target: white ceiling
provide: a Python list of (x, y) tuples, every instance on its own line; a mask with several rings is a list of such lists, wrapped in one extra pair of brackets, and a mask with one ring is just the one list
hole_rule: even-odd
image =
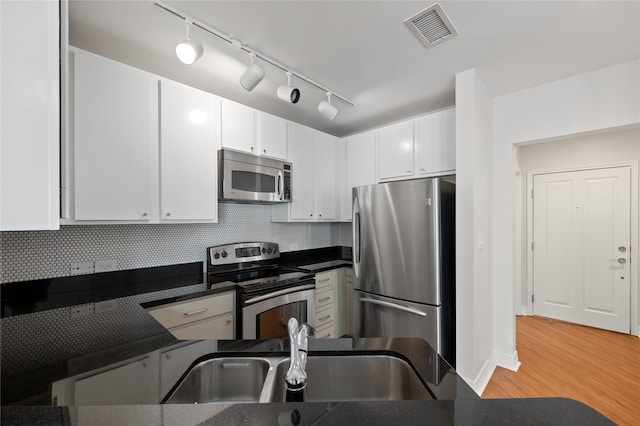
[(248, 46), (307, 76), (354, 101), (359, 105), (352, 107), (334, 98), (332, 103), (339, 108), (338, 116), (331, 122), (316, 112), (317, 103), (327, 98), (320, 90), (294, 78), (293, 83), (301, 89), (301, 101), (295, 105), (278, 100), (275, 95), (276, 86), (287, 82), (283, 71), (264, 63), (266, 78), (253, 92), (246, 92), (237, 81), (250, 60), (245, 52), (234, 52), (218, 39), (197, 28), (192, 29), (192, 36), (204, 43), (205, 53), (194, 65), (183, 65), (175, 56), (174, 47), (184, 36), (184, 21), (156, 6), (151, 0), (119, 1), (71, 0), (69, 5), (70, 25), (70, 44), (129, 64), (338, 136), (344, 136), (453, 105), (455, 74), (474, 67), (495, 97), (504, 94), (608, 66), (640, 58), (640, 1), (440, 1), (442, 6), (460, 33), (458, 37), (426, 50), (402, 22), (435, 2), (427, 1), (167, 1), (171, 6), (225, 34), (235, 34), (248, 42)]

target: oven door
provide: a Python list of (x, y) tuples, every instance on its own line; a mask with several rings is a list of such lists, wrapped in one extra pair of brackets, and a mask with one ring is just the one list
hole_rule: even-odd
[(284, 199), (284, 178), (282, 169), (273, 167), (230, 160), (224, 160), (223, 166), (222, 195), (222, 200), (231, 200), (251, 202), (272, 202), (272, 203), (289, 201)]
[(294, 317), (301, 323), (307, 323), (315, 327), (316, 322), (315, 313), (315, 284), (307, 284), (288, 288), (249, 298), (243, 302), (242, 317), (242, 339), (275, 339), (288, 337), (287, 325), (289, 318)]

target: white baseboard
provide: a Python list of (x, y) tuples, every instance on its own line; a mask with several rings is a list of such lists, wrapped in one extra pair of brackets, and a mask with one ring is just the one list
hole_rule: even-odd
[(527, 305), (522, 305), (521, 310), (521, 315), (524, 316), (529, 316), (528, 309)]
[(513, 371), (518, 371), (521, 364), (519, 360), (517, 350), (510, 354), (494, 351), (494, 354), (493, 354), (496, 365)]
[(469, 386), (480, 396), (481, 396), (489, 382), (494, 371), (496, 367), (496, 365), (492, 355), (484, 364), (474, 379), (470, 379), (462, 377)]

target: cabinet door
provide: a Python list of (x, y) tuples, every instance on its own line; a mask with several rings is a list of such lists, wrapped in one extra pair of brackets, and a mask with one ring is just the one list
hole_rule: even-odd
[(410, 177), (414, 174), (414, 122), (411, 120), (384, 127), (378, 130), (378, 153), (379, 175), (380, 180)]
[[(60, 77), (59, 68), (60, 49), (58, 24), (59, 18), (59, 2), (0, 1), (0, 38), (3, 42), (0, 51), (0, 85), (2, 89), (0, 130), (2, 130), (0, 154), (0, 231), (20, 230), (59, 229), (59, 169), (60, 119), (59, 96)], [(29, 30), (25, 31), (25, 25), (29, 25)]]
[(260, 112), (258, 114), (258, 132), (260, 151), (260, 155), (287, 160), (287, 121), (279, 117)]
[(76, 381), (75, 386), (75, 405), (79, 406), (90, 405), (121, 405), (144, 404), (158, 404), (158, 368), (157, 361), (148, 356), (143, 358), (98, 374)]
[(327, 134), (319, 132), (314, 132), (313, 151), (314, 196), (314, 218), (318, 220), (335, 220), (337, 217), (337, 177), (336, 160), (337, 138)]
[(416, 120), (417, 129), (416, 134), (418, 154), (419, 170), (419, 175), (425, 175), (455, 170), (455, 108), (427, 115)]
[(149, 218), (151, 190), (156, 181), (152, 174), (152, 158), (157, 146), (157, 98), (156, 80), (149, 74), (131, 67), (86, 52), (76, 51), (74, 57), (73, 112), (74, 130), (74, 211), (76, 220), (145, 220)]
[(160, 189), (161, 199), (160, 218), (164, 220), (217, 220), (217, 151), (219, 147), (219, 104), (220, 100), (217, 96), (174, 82), (162, 80), (160, 84)]
[(292, 201), (290, 204), (290, 219), (314, 219), (314, 214), (313, 159), (313, 136), (314, 131), (310, 128), (294, 123), (290, 123), (290, 160), (292, 163)]
[(221, 104), (221, 144), (223, 147), (250, 153), (256, 153), (256, 138), (255, 131), (256, 111), (246, 106), (226, 99), (222, 99)]
[(352, 221), (352, 189), (359, 186), (372, 185), (376, 183), (375, 168), (375, 132), (372, 131), (348, 137), (346, 141), (346, 186), (343, 195), (343, 200), (347, 214), (346, 220)]

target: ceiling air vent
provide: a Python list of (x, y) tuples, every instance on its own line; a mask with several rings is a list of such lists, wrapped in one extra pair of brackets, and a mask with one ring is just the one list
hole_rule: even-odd
[(438, 2), (426, 9), (417, 13), (404, 21), (407, 26), (425, 47), (429, 48), (444, 41), (452, 38), (458, 35), (458, 32)]

